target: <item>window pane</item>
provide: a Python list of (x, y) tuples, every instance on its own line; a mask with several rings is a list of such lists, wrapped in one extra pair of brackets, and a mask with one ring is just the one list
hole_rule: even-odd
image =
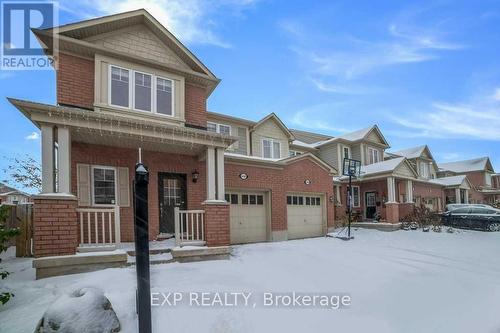
[(112, 73), (111, 78), (111, 104), (124, 107), (129, 107), (129, 71), (120, 68), (112, 67), (111, 70)]
[(271, 151), (271, 141), (267, 140), (263, 140), (263, 157), (266, 158), (272, 158)]
[(298, 201), (298, 198), (295, 196), (291, 197), (293, 198), (293, 205), (297, 205)]
[(254, 195), (250, 195), (249, 198), (250, 200), (250, 204), (255, 205), (256, 203), (256, 196)]
[(139, 73), (135, 72), (135, 109), (147, 111), (151, 111), (151, 76), (146, 74)]
[(157, 78), (157, 85), (156, 89), (157, 95), (157, 103), (156, 101), (157, 113), (167, 115), (173, 115), (172, 96), (172, 81), (159, 78)]
[(217, 132), (217, 125), (213, 123), (207, 123), (207, 131), (213, 132)]
[(230, 126), (224, 125), (220, 124), (222, 125), (219, 125), (219, 131), (221, 134), (230, 135)]
[(280, 143), (278, 142), (273, 142), (273, 158), (277, 159), (280, 158)]
[(263, 197), (262, 195), (258, 195), (257, 198), (257, 204), (259, 205), (263, 205)]
[(231, 194), (231, 203), (234, 204), (238, 204), (238, 195), (236, 194)]
[(318, 207), (321, 203), (321, 201), (319, 197), (317, 197), (316, 200), (316, 205), (318, 205)]
[(248, 195), (242, 195), (242, 204), (248, 204)]
[(292, 204), (292, 197), (291, 196), (287, 196), (287, 204), (290, 205)]
[(311, 204), (310, 200), (311, 198), (310, 197), (306, 197), (306, 205), (310, 205)]
[(93, 173), (94, 179), (93, 186), (94, 200), (95, 204), (115, 204), (115, 171), (111, 169), (94, 168)]
[(230, 195), (229, 194), (225, 194), (225, 200), (228, 202), (230, 202)]

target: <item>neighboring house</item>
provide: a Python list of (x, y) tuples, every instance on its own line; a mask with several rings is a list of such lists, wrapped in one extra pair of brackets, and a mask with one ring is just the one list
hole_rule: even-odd
[(494, 204), (500, 202), (500, 179), (499, 174), (495, 173), (494, 169), (490, 160), (488, 157), (481, 157), (481, 158), (445, 163), (440, 163), (438, 175), (441, 177), (448, 176), (465, 175), (472, 186), (469, 197), (469, 202), (474, 203), (485, 203)]
[[(138, 159), (138, 148), (142, 148), (142, 160), (149, 169), (149, 224), (150, 240), (175, 233), (183, 243), (217, 246), (239, 243), (282, 240), (323, 235), (335, 224), (332, 179), (337, 173), (335, 168), (307, 149), (298, 154), (291, 153), (295, 136), (274, 113), (256, 122), (206, 112), (206, 102), (220, 80), (146, 10), (129, 12), (60, 26), (56, 31), (59, 43), (57, 63), (57, 105), (51, 105), (10, 98), (10, 102), (41, 130), (42, 154), (42, 193), (34, 199), (34, 247), (36, 256), (72, 254), (79, 248), (114, 247), (119, 241), (133, 241), (133, 189), (134, 167)], [(51, 56), (54, 44), (52, 30), (34, 30), (35, 35)]]
[(0, 183), (0, 204), (7, 204), (11, 205), (24, 204), (31, 202), (31, 198), (29, 194), (8, 186), (2, 183)]

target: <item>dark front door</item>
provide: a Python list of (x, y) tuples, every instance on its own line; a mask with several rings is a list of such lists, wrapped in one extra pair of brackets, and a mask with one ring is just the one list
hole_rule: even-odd
[(158, 180), (159, 192), (160, 226), (160, 233), (169, 233), (173, 234), (175, 232), (174, 213), (174, 208), (178, 207), (182, 210), (186, 209), (187, 205), (186, 184), (186, 174), (163, 173), (159, 173)]
[(366, 192), (365, 195), (366, 215), (367, 220), (368, 219), (372, 219), (375, 217), (376, 211), (376, 193), (374, 192)]

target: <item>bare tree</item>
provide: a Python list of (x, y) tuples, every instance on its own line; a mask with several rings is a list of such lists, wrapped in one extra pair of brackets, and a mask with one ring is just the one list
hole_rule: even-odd
[(9, 158), (9, 165), (4, 170), (5, 174), (10, 178), (5, 181), (6, 183), (15, 187), (20, 185), (25, 188), (33, 189), (37, 190), (41, 190), (42, 181), (41, 178), (41, 168), (40, 163), (30, 156), (28, 154), (22, 158), (17, 157)]

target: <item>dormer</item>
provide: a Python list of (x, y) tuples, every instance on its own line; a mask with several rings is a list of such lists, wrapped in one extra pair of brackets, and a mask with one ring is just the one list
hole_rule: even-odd
[(253, 125), (250, 130), (251, 142), (251, 155), (267, 159), (280, 159), (289, 157), (290, 151), (289, 144), (296, 138), (284, 124), (273, 112)]
[(206, 100), (220, 80), (174, 36), (152, 16), (146, 11), (141, 9), (133, 11), (61, 26), (57, 28), (58, 53), (53, 53), (54, 43), (52, 29), (33, 31), (46, 50), (46, 54), (55, 56), (57, 69), (57, 101), (59, 105), (66, 105), (89, 109), (99, 112), (125, 115), (132, 120), (148, 119), (172, 125), (207, 128)]
[(424, 179), (432, 179), (436, 178), (439, 170), (437, 165), (428, 146), (426, 144), (421, 146), (413, 147), (401, 150), (387, 154), (387, 158), (396, 157), (402, 156), (407, 158), (410, 163), (417, 173), (419, 178)]

